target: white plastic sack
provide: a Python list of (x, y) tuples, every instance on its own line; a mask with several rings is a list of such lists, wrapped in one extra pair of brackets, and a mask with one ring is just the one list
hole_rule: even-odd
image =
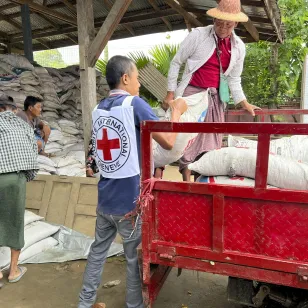
[(49, 237), (47, 238), (42, 240), (34, 244), (23, 251), (21, 253), (19, 259), (19, 263), (26, 263), (27, 260), (49, 249), (58, 245), (58, 241), (54, 238), (53, 237)]
[(55, 112), (49, 111), (45, 111), (47, 112), (43, 112), (42, 115), (44, 119), (58, 119), (59, 117), (59, 115)]
[[(26, 250), (27, 248), (40, 241), (56, 233), (60, 228), (41, 221), (36, 221), (25, 226), (24, 239), (25, 237), (25, 245), (22, 250), (22, 252)], [(0, 268), (6, 267), (10, 262), (10, 249), (7, 247), (0, 247)]]
[[(183, 154), (185, 149), (191, 141), (195, 138), (197, 134), (193, 133), (178, 133), (176, 139), (173, 149), (169, 151), (164, 149), (158, 144), (153, 140), (153, 155), (155, 168), (164, 166), (174, 162), (181, 158)], [(180, 118), (180, 122), (203, 122), (208, 108), (208, 91), (203, 92), (199, 93), (184, 98), (188, 106), (187, 110)], [(164, 121), (170, 121), (171, 117), (171, 113), (168, 109)]]
[(73, 135), (77, 135), (81, 132), (79, 130), (73, 127), (65, 126), (61, 126), (60, 124), (60, 126), (62, 130), (62, 132), (63, 132)]
[(55, 167), (55, 163), (49, 158), (45, 156), (41, 155), (38, 155), (38, 160), (37, 158), (38, 163), (42, 165), (46, 165), (51, 167)]
[(52, 129), (49, 137), (48, 142), (56, 142), (62, 139), (63, 137), (63, 135), (61, 131), (54, 129)]
[(79, 161), (74, 158), (70, 156), (66, 156), (62, 157), (56, 157), (52, 158), (53, 161), (57, 169), (58, 168), (62, 168), (68, 166), (74, 165), (78, 165), (80, 164)]
[[(253, 149), (247, 149), (230, 147), (209, 152), (204, 155), (197, 161), (189, 165), (188, 168), (202, 175), (209, 176), (227, 175), (232, 177), (235, 176), (242, 176), (250, 178), (255, 178), (256, 162), (257, 151)], [(308, 190), (308, 164), (302, 163), (282, 156), (270, 155), (269, 157), (268, 184), (279, 188), (299, 190)]]
[(73, 121), (68, 120), (64, 119), (62, 119), (58, 121), (58, 124), (62, 127), (71, 127), (76, 128), (76, 123)]
[[(255, 180), (253, 179), (248, 178), (244, 177), (239, 177), (219, 176), (211, 177), (205, 176), (200, 176), (197, 180), (197, 182), (204, 183), (213, 184), (228, 185), (239, 186), (254, 187), (255, 185)], [(268, 185), (268, 187), (273, 187), (269, 185)]]
[(25, 212), (24, 223), (25, 226), (29, 224), (34, 222), (43, 220), (44, 218), (38, 215), (37, 215), (30, 211), (26, 210)]
[(60, 168), (58, 168), (57, 173), (58, 171), (58, 175), (63, 176), (84, 176), (86, 171), (85, 166), (79, 163), (77, 164), (68, 166)]
[(0, 55), (0, 61), (5, 62), (9, 64), (14, 67), (27, 69), (32, 70), (34, 69), (33, 65), (24, 57), (19, 55), (11, 54), (6, 54), (4, 55)]
[(57, 171), (56, 168), (51, 166), (42, 164), (38, 164), (40, 172), (41, 171), (51, 173), (56, 174)]
[[(274, 154), (295, 159), (304, 162), (308, 162), (308, 135), (297, 135), (290, 137), (286, 137), (279, 139), (270, 141), (270, 152)], [(228, 147), (239, 147), (246, 148), (257, 149), (257, 141), (250, 140), (245, 138), (234, 136), (228, 135)]]

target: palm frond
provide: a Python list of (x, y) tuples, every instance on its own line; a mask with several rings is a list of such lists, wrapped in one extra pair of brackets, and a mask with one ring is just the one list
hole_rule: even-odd
[(138, 69), (141, 69), (150, 62), (150, 59), (144, 52), (140, 51), (135, 51), (137, 52), (132, 52), (128, 54), (128, 57), (134, 61)]
[(107, 63), (108, 61), (100, 59), (96, 62), (96, 69), (97, 69), (101, 72), (103, 76), (106, 76), (106, 69)]

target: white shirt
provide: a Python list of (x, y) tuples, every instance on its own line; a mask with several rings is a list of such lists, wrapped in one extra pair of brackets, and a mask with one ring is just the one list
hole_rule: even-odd
[[(196, 72), (203, 64), (207, 62), (212, 55), (216, 47), (214, 36), (215, 34), (213, 26), (208, 26), (206, 27), (196, 28), (185, 38), (180, 47), (179, 50), (171, 63), (168, 75), (168, 91), (175, 91), (175, 96), (182, 96), (192, 77), (194, 72)], [(229, 66), (225, 73), (228, 79), (229, 88), (234, 101), (237, 104), (246, 99), (246, 98), (241, 85), (241, 77), (246, 51), (245, 45), (241, 39), (234, 33), (231, 34), (231, 58)], [(183, 63), (186, 63), (185, 70), (181, 82), (177, 84), (178, 77), (180, 68)]]

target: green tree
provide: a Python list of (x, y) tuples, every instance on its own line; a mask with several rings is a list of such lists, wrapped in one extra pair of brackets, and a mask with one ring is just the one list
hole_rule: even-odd
[(63, 60), (61, 53), (57, 50), (59, 49), (54, 49), (52, 50), (48, 50), (35, 52), (34, 55), (34, 60), (40, 65), (46, 67), (59, 68), (63, 68), (67, 66), (67, 65)]
[(296, 98), (300, 97), (300, 91), (302, 66), (305, 56), (308, 52), (308, 48), (307, 44), (308, 40), (308, 0), (279, 0), (279, 5), (282, 15), (282, 20), (285, 27), (285, 33), (286, 37), (283, 44), (264, 42), (254, 43), (247, 45), (247, 52), (243, 74), (243, 88), (250, 102), (262, 106), (262, 105), (275, 106)]

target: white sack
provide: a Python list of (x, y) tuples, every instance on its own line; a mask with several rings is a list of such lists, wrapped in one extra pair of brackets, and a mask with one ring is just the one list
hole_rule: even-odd
[(34, 222), (43, 220), (44, 218), (38, 215), (37, 215), (30, 211), (26, 210), (25, 213), (24, 220), (24, 224), (25, 226), (29, 224)]
[(27, 69), (32, 70), (34, 69), (33, 65), (24, 57), (19, 55), (11, 54), (7, 54), (3, 55), (0, 55), (0, 61), (7, 63), (14, 67)]
[[(193, 133), (178, 133), (176, 139), (175, 144), (172, 150), (167, 150), (163, 149), (160, 145), (153, 141), (153, 155), (155, 168), (158, 167), (162, 167), (171, 163), (175, 162), (183, 156), (184, 151), (190, 142), (195, 138), (197, 134)], [(180, 122), (203, 122), (208, 108), (208, 91), (203, 92), (199, 93), (184, 98), (188, 106), (187, 110), (180, 118)], [(166, 111), (165, 121), (170, 121), (171, 117), (171, 113), (170, 109)]]
[(62, 119), (58, 121), (58, 124), (62, 127), (71, 127), (76, 128), (76, 123), (73, 121), (68, 120), (64, 119)]
[[(248, 178), (244, 177), (238, 177), (220, 176), (210, 177), (204, 176), (200, 176), (197, 180), (197, 182), (202, 183), (226, 185), (240, 186), (249, 187), (254, 187), (255, 185), (255, 180), (253, 179)], [(274, 187), (269, 185), (268, 185), (268, 187)]]
[(63, 135), (61, 131), (60, 130), (52, 129), (49, 137), (48, 142), (56, 142), (62, 139), (63, 137)]
[[(292, 158), (299, 161), (308, 162), (308, 135), (297, 135), (290, 137), (286, 137), (279, 139), (270, 141), (270, 152), (274, 154), (279, 155), (286, 157)], [(246, 148), (257, 149), (257, 141), (250, 140), (245, 138), (229, 135), (228, 138), (228, 147), (239, 147)]]
[[(235, 176), (242, 176), (250, 178), (255, 178), (256, 162), (257, 151), (253, 149), (234, 148), (230, 147), (208, 152), (197, 161), (189, 165), (188, 168), (202, 175), (209, 176), (227, 175), (232, 177)], [(308, 190), (308, 164), (302, 163), (282, 156), (270, 155), (269, 159), (268, 184), (279, 188), (299, 190)]]
[(34, 256), (47, 250), (58, 245), (58, 241), (52, 237), (48, 237), (48, 238), (42, 240), (34, 244), (28, 248), (21, 252), (19, 259), (19, 263), (26, 263), (26, 260), (31, 258)]
[(38, 155), (38, 160), (37, 158), (38, 163), (42, 165), (46, 165), (51, 167), (55, 167), (55, 163), (49, 158), (43, 155)]
[[(21, 251), (23, 252), (25, 250), (29, 247), (38, 242), (56, 233), (60, 228), (41, 221), (36, 221), (25, 226), (24, 239), (25, 237), (25, 245)], [(10, 249), (7, 247), (0, 247), (0, 268), (7, 266), (10, 262)]]
[(66, 126), (61, 126), (60, 124), (60, 126), (62, 130), (62, 132), (64, 132), (72, 135), (76, 135), (80, 134), (80, 130), (77, 129), (72, 127)]

